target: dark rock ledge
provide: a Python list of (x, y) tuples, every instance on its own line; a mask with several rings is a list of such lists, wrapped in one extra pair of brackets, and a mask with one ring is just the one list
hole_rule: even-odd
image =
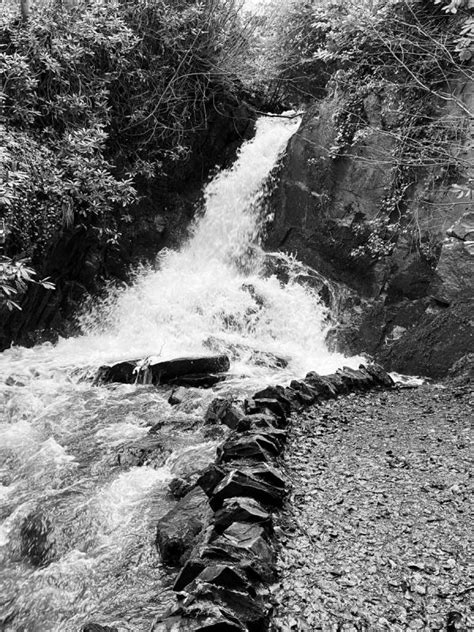
[(356, 370), (345, 367), (333, 375), (321, 376), (311, 371), (302, 381), (293, 380), (289, 387), (270, 386), (256, 393), (244, 403), (242, 411), (234, 403), (219, 399), (213, 401), (206, 417), (206, 423), (222, 423), (230, 427), (231, 432), (218, 450), (216, 462), (202, 471), (195, 485), (158, 524), (156, 544), (165, 563), (180, 568), (174, 587), (177, 605), (164, 617), (154, 622), (152, 632), (261, 632), (268, 629), (272, 607), (268, 587), (276, 578), (276, 559), (272, 536), (272, 515), (282, 504), (288, 489), (283, 474), (275, 467), (284, 449), (291, 414), (319, 402), (352, 392), (376, 388), (391, 388), (394, 382), (380, 366), (373, 364)]

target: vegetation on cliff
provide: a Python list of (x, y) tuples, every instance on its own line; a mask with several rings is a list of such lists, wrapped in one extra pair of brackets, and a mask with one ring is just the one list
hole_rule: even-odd
[(20, 2), (12, 2), (0, 19), (0, 76), (2, 82), (0, 140), (0, 218), (7, 233), (1, 278), (12, 283), (0, 285), (0, 304), (24, 289), (15, 282), (16, 258), (27, 258), (39, 269), (52, 243), (68, 226), (82, 227), (103, 242), (113, 244), (120, 238), (120, 223), (133, 221), (133, 207), (138, 191), (157, 176), (166, 178), (189, 159), (197, 135), (207, 127), (210, 114), (236, 99), (242, 85), (232, 66), (244, 58), (252, 26), (241, 21), (236, 0), (179, 1), (161, 0), (156, 2), (117, 0), (110, 2), (95, 0), (88, 2), (42, 2), (20, 12)]
[[(125, 228), (133, 225), (138, 198), (158, 183), (170, 182), (203, 146), (203, 133), (211, 127), (214, 114), (222, 115), (228, 105), (250, 98), (266, 107), (307, 106), (330, 94), (337, 96), (337, 136), (330, 151), (334, 160), (356, 154), (358, 145), (375, 130), (386, 135), (390, 179), (378, 217), (359, 227), (358, 245), (349, 253), (354, 264), (364, 267), (390, 254), (402, 230), (412, 235), (414, 247), (430, 266), (439, 258), (439, 246), (422, 237), (417, 216), (407, 211), (407, 199), (422, 177), (433, 187), (443, 186), (461, 197), (472, 196), (473, 172), (467, 155), (460, 150), (466, 142), (468, 115), (458, 88), (471, 77), (474, 25), (471, 0), (302, 1), (283, 3), (267, 1), (264, 12), (251, 16), (243, 11), (241, 0), (137, 0), (39, 2), (32, 5), (11, 0), (0, 20), (0, 76), (2, 82), (0, 140), (0, 229), (7, 235), (0, 267), (0, 305), (17, 306), (27, 284), (42, 275), (55, 243), (63, 232), (79, 229), (106, 250), (118, 246)], [(376, 121), (367, 114), (375, 97), (383, 105), (373, 104)]]
[(421, 238), (418, 217), (407, 212), (407, 200), (420, 180), (424, 179), (433, 187), (451, 189), (460, 198), (472, 197), (474, 178), (468, 145), (471, 113), (462, 98), (462, 89), (472, 78), (471, 60), (474, 53), (474, 31), (473, 4), (468, 0), (439, 1), (425, 0), (390, 0), (383, 2), (295, 2), (286, 13), (277, 47), (277, 67), (282, 90), (291, 96), (310, 102), (331, 93), (337, 102), (335, 117), (337, 133), (331, 152), (332, 158), (357, 156), (357, 147), (376, 130), (386, 136), (386, 155), (376, 158), (385, 162), (391, 171), (391, 183), (386, 189), (380, 213), (369, 228), (360, 226), (362, 244), (352, 251), (353, 260), (364, 265), (390, 254), (401, 231), (409, 232), (420, 255), (433, 266), (440, 254), (435, 245)]

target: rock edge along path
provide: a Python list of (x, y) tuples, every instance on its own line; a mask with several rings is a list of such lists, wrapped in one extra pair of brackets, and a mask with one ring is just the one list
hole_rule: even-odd
[(182, 568), (174, 585), (178, 602), (165, 617), (157, 620), (153, 627), (154, 632), (262, 632), (269, 628), (271, 609), (271, 593), (267, 586), (276, 579), (273, 528), (273, 513), (281, 506), (287, 491), (285, 477), (273, 466), (278, 465), (288, 436), (288, 420), (292, 411), (301, 411), (308, 406), (355, 391), (394, 386), (391, 378), (376, 364), (354, 370), (345, 367), (333, 375), (322, 377), (315, 373), (309, 373), (304, 380), (291, 382), (290, 387), (273, 386), (263, 389), (244, 402), (243, 411), (228, 401), (220, 399), (214, 401), (205, 417), (208, 422), (225, 424), (232, 430), (218, 450), (216, 462), (201, 473), (195, 486), (182, 497), (177, 506), (158, 523), (157, 544), (164, 562)]
[(418, 389), (354, 394), (318, 405), (292, 418), (292, 427), (284, 457), (284, 470), (293, 487), (276, 529), (279, 551), (279, 584), (274, 586), (274, 600), (277, 605), (272, 627), (275, 632), (306, 631), (349, 631), (473, 630), (472, 599), (474, 592), (473, 566), (469, 567), (469, 556), (472, 552), (472, 445), (470, 441), (473, 396), (470, 385), (457, 386), (452, 382), (436, 385), (424, 385)]

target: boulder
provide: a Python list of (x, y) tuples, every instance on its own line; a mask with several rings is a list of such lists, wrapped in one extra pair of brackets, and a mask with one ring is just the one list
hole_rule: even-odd
[(244, 415), (241, 409), (240, 409), (234, 404), (232, 400), (224, 398), (215, 398), (210, 404), (205, 414), (205, 424), (211, 424), (220, 423), (225, 425), (232, 429), (235, 429)]
[[(213, 509), (216, 510), (223, 506), (224, 500), (239, 496), (248, 496), (266, 505), (277, 506), (281, 506), (285, 493), (285, 488), (284, 483), (279, 475), (274, 478), (268, 471), (256, 470), (233, 470), (217, 485), (212, 494), (210, 502)], [(266, 481), (265, 474), (268, 474)]]
[(118, 363), (110, 366), (106, 365), (100, 367), (94, 379), (95, 383), (104, 383), (112, 382), (132, 384), (136, 382), (137, 378), (137, 374), (136, 370), (139, 360), (131, 360)]
[(195, 548), (190, 558), (181, 570), (176, 580), (174, 590), (179, 591), (192, 582), (206, 566), (219, 562), (229, 564), (242, 570), (252, 583), (269, 583), (275, 580), (276, 573), (274, 552), (267, 540), (262, 537), (253, 547), (249, 547), (238, 540), (221, 534), (210, 543)]
[(275, 442), (270, 435), (266, 436), (263, 434), (248, 434), (229, 438), (218, 450), (218, 462), (223, 462), (242, 459), (251, 459), (259, 461), (270, 461), (281, 452), (280, 444)]
[[(230, 359), (225, 355), (181, 358), (150, 364), (144, 363), (137, 360), (126, 361), (109, 366), (101, 366), (95, 378), (95, 382), (111, 382), (130, 383), (141, 382), (156, 384), (154, 385), (169, 383), (178, 379), (191, 376), (191, 380), (197, 376), (201, 379), (216, 374), (227, 372), (230, 367)], [(196, 385), (188, 383), (188, 387)]]
[(191, 479), (177, 477), (177, 478), (172, 479), (168, 486), (168, 490), (173, 497), (179, 500), (189, 493), (195, 486), (196, 482)]
[(292, 402), (290, 397), (288, 397), (287, 389), (279, 385), (269, 386), (253, 394), (253, 400), (266, 400), (270, 399), (279, 401), (280, 404), (286, 413), (287, 414), (291, 413), (292, 407)]
[(258, 502), (252, 498), (244, 497), (236, 497), (224, 501), (222, 508), (215, 513), (214, 520), (214, 527), (216, 532), (220, 533), (226, 530), (235, 522), (246, 523), (256, 523), (264, 526), (267, 530), (271, 530), (272, 518), (270, 513)]
[(282, 428), (287, 426), (287, 414), (283, 406), (277, 399), (266, 398), (254, 399), (246, 399), (244, 403), (244, 408), (247, 415), (256, 414), (272, 414), (275, 418), (275, 426)]
[(335, 398), (338, 393), (333, 383), (326, 377), (321, 376), (315, 372), (310, 372), (305, 376), (305, 381), (311, 388), (318, 398), (324, 399), (328, 399)]
[(225, 477), (227, 473), (225, 469), (215, 464), (211, 464), (203, 471), (197, 480), (197, 483), (206, 494), (209, 498), (213, 492), (216, 487)]
[(324, 377), (326, 381), (330, 383), (331, 386), (338, 395), (343, 394), (348, 392), (347, 384), (340, 374), (335, 373), (333, 374), (325, 375)]
[[(248, 593), (205, 583), (199, 583), (195, 590), (182, 601), (182, 609), (190, 616), (201, 613), (207, 602), (220, 608), (221, 612), (225, 613), (230, 621), (237, 621), (243, 624), (243, 629), (252, 632), (261, 632), (267, 629), (269, 621), (270, 609), (263, 604), (259, 599), (251, 598)], [(226, 628), (218, 627), (197, 628), (199, 629), (220, 632)]]
[(236, 432), (257, 431), (270, 431), (285, 437), (287, 436), (286, 430), (275, 427), (275, 417), (267, 414), (257, 414), (243, 416), (236, 429)]
[(291, 388), (295, 391), (296, 396), (301, 404), (304, 406), (310, 406), (316, 401), (318, 396), (316, 391), (309, 385), (303, 381), (293, 380), (290, 384)]
[(168, 463), (172, 474), (177, 477), (185, 478), (196, 475), (201, 475), (203, 470), (214, 463), (216, 456), (216, 448), (214, 443), (209, 444), (196, 447), (192, 446), (173, 456)]
[(254, 592), (246, 576), (237, 568), (229, 564), (219, 563), (212, 563), (202, 569), (192, 582), (185, 587), (186, 592), (193, 593), (200, 582), (231, 589), (238, 591), (254, 593)]
[(390, 388), (394, 386), (394, 381), (381, 365), (374, 363), (365, 366), (361, 364), (361, 368), (364, 368), (374, 380), (376, 384)]
[(163, 447), (161, 441), (155, 435), (149, 434), (148, 435), (131, 444), (120, 447), (115, 457), (116, 464), (122, 467), (129, 467), (149, 465), (155, 467), (161, 467), (170, 453), (170, 450)]
[(164, 564), (174, 566), (181, 565), (185, 562), (202, 531), (209, 525), (212, 513), (207, 496), (201, 488), (196, 487), (183, 497), (171, 511), (158, 521), (156, 540), (156, 544)]
[(359, 390), (363, 389), (368, 388), (373, 384), (373, 380), (369, 373), (353, 369), (349, 367), (344, 366), (343, 368), (338, 370), (337, 373), (341, 378), (347, 385), (350, 390)]
[(171, 615), (154, 623), (150, 632), (247, 632), (245, 626), (236, 619), (229, 613), (216, 606), (210, 602), (199, 604), (195, 611), (187, 611), (180, 607)]

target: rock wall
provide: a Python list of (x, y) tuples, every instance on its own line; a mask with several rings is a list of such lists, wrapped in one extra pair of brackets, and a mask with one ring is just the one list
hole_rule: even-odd
[[(473, 349), (472, 321), (459, 317), (467, 311), (458, 303), (472, 305), (474, 294), (474, 219), (472, 199), (451, 188), (440, 168), (420, 168), (415, 179), (405, 189), (403, 218), (388, 204), (403, 122), (403, 112), (389, 98), (379, 94), (371, 94), (364, 100), (364, 129), (343, 152), (334, 150), (338, 135), (336, 114), (343, 100), (335, 81), (331, 95), (307, 111), (299, 131), (292, 140), (281, 168), (281, 183), (273, 198), (274, 218), (268, 228), (266, 248), (296, 253), (298, 258), (325, 276), (333, 287), (331, 305), (338, 323), (330, 335), (331, 344), (339, 350), (350, 353), (366, 352), (377, 356), (393, 370), (435, 376), (444, 375), (451, 364)], [(449, 102), (441, 111), (444, 121), (467, 127), (471, 122), (465, 112), (474, 111), (474, 86), (472, 82), (457, 86), (455, 94), (464, 107)], [(451, 150), (467, 164), (474, 162), (474, 151), (467, 132), (463, 144), (454, 144)], [(462, 173), (457, 176), (466, 183), (469, 173)], [(408, 344), (411, 352), (401, 353)], [(380, 224), (385, 215), (387, 223)]]

